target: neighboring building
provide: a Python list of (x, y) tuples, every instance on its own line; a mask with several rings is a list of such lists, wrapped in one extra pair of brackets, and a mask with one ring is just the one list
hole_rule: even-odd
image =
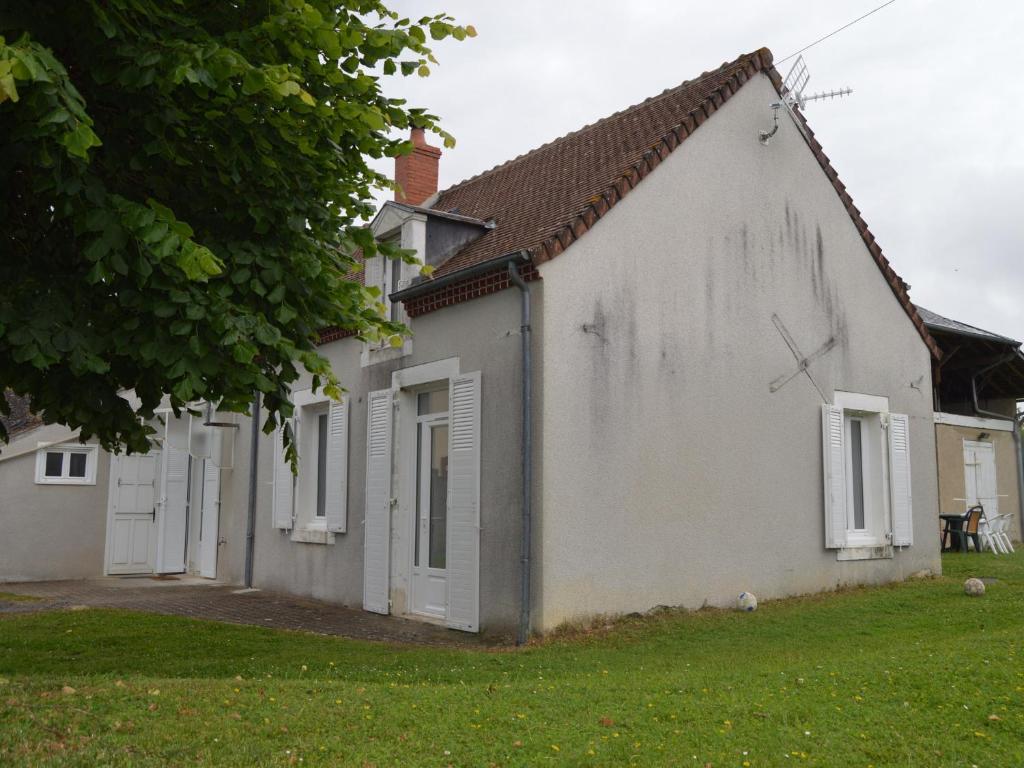
[[(641, 611), (660, 605), (728, 605), (742, 589), (768, 598), (899, 579), (941, 567), (935, 533), (938, 505), (931, 381), (935, 343), (799, 112), (781, 111), (778, 131), (764, 144), (782, 82), (764, 48), (443, 191), (435, 192), (439, 152), (414, 131), (416, 150), (396, 163), (405, 198), (384, 205), (371, 226), (378, 239), (395, 239), (436, 269), (428, 280), (408, 265), (368, 259), (363, 279), (382, 288), (387, 311), (414, 333), (401, 348), (372, 347), (340, 332), (325, 332), (321, 349), (348, 389), (343, 403), (331, 403), (302, 384), (294, 393), (300, 469), (295, 479), (281, 461), (278, 438), (260, 439), (252, 585), (437, 622), (469, 631), (506, 632), (522, 617), (524, 500), (532, 505), (530, 620), (535, 631), (596, 614)], [(244, 581), (251, 430), (217, 432), (235, 450), (220, 478), (217, 577)], [(138, 570), (160, 570), (164, 542), (194, 536), (197, 490), (184, 493), (186, 503), (157, 505), (150, 523), (158, 532)], [(169, 427), (164, 451), (181, 430), (192, 434), (180, 444), (197, 456), (214, 456), (195, 418)], [(148, 497), (119, 507), (147, 532)], [(529, 421), (522, 419), (525, 349), (531, 353)], [(532, 429), (532, 463), (524, 464), (524, 425)]]
[(103, 563), (109, 458), (96, 444), (83, 445), (77, 442), (77, 433), (59, 425), (44, 425), (39, 417), (31, 413), (29, 400), (6, 392), (11, 414), (3, 419), (11, 441), (0, 450), (0, 581), (81, 578), (100, 575)]
[(1021, 495), (1022, 472), (1017, 401), (1024, 399), (1024, 356), (1020, 351), (1021, 342), (950, 319), (918, 306), (918, 312), (943, 352), (942, 359), (936, 362), (933, 375), (940, 513), (958, 513), (980, 502), (989, 518), (1010, 514), (1010, 533), (1012, 539), (1021, 539), (1022, 523)]

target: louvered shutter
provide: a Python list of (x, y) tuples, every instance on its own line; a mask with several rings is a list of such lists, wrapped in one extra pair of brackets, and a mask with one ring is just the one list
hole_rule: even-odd
[(278, 529), (289, 530), (293, 527), (294, 495), (294, 483), (295, 479), (290, 465), (285, 456), (283, 440), (284, 432), (283, 427), (279, 427), (275, 434), (272, 517), (273, 527)]
[(160, 573), (179, 573), (185, 571), (185, 554), (187, 531), (188, 505), (189, 453), (167, 444), (165, 448), (162, 517), (159, 528), (159, 545), (156, 570)]
[(846, 477), (845, 434), (843, 409), (827, 404), (822, 406), (823, 460), (825, 515), (825, 548), (843, 548), (846, 543), (846, 534), (848, 523)]
[(221, 471), (211, 459), (203, 460), (203, 478), (201, 508), (200, 543), (200, 575), (207, 578), (216, 578), (217, 547), (217, 541), (219, 530), (220, 490), (220, 477)]
[(909, 419), (907, 415), (899, 414), (891, 414), (889, 418), (889, 469), (892, 511), (893, 544), (897, 546), (910, 546), (913, 542), (913, 535), (909, 441)]
[(474, 372), (452, 378), (450, 384), (450, 431), (448, 472), (447, 561), (447, 623), (449, 627), (470, 631), (478, 631), (479, 619), (479, 541), (480, 519), (480, 445), (481, 441), (480, 418), (480, 372)]
[(363, 601), (364, 609), (383, 614), (389, 613), (390, 525), (392, 418), (392, 390), (379, 390), (368, 394), (367, 443), (367, 458), (365, 492), (364, 535), (364, 590)]
[(328, 531), (342, 533), (347, 529), (348, 410), (348, 396), (341, 401), (331, 401), (329, 406), (326, 469), (325, 519)]

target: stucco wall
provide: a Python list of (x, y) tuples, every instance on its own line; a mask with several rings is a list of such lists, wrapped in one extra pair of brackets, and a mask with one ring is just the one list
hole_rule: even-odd
[(982, 432), (987, 432), (989, 436), (983, 441), (992, 443), (994, 447), (996, 468), (996, 482), (1000, 515), (1009, 513), (1013, 516), (1009, 533), (1013, 540), (1021, 539), (1020, 526), (1020, 509), (1015, 449), (1011, 433), (1006, 432), (936, 423), (936, 435), (938, 468), (939, 506), (942, 513), (962, 513), (966, 507), (964, 503), (965, 493), (964, 440), (976, 441)]
[[(363, 530), (367, 393), (390, 387), (394, 370), (459, 356), (461, 372), (482, 371), (480, 619), (483, 632), (502, 632), (513, 628), (519, 609), (519, 507), (521, 474), (519, 465), (520, 351), (518, 291), (509, 290), (416, 318), (410, 322), (414, 335), (411, 355), (364, 368), (360, 367), (360, 343), (352, 339), (339, 340), (321, 348), (349, 392), (348, 533), (336, 534), (334, 544), (297, 543), (271, 526), (272, 441), (264, 436), (259, 449), (259, 498), (255, 542), (254, 585), (260, 588), (294, 593), (357, 607), (362, 605), (363, 573)], [(220, 551), (219, 577), (241, 582), (243, 573), (250, 423), (244, 419), (238, 436), (235, 470), (225, 479), (222, 493), (221, 534), (227, 541)], [(403, 555), (413, 528), (396, 513), (394, 517), (393, 559)], [(402, 612), (406, 586), (397, 580), (393, 562), (392, 595), (396, 612)]]
[(44, 426), (23, 435), (4, 448), (0, 457), (11, 456), (0, 462), (0, 581), (67, 579), (97, 577), (103, 574), (109, 468), (109, 455), (101, 449), (97, 452), (96, 485), (43, 485), (35, 484), (36, 444), (65, 438), (69, 430), (60, 426)]
[[(770, 103), (778, 98), (767, 79), (759, 74), (570, 249), (540, 268), (544, 284), (543, 383), (543, 606), (537, 620), (543, 629), (588, 614), (643, 610), (661, 604), (692, 606), (730, 603), (741, 589), (772, 597), (906, 577), (921, 569), (940, 570), (935, 523), (937, 502), (929, 352), (883, 278), (832, 188), (792, 122), (782, 114), (779, 131), (768, 147), (758, 143), (758, 130), (771, 128)], [(835, 389), (889, 396), (891, 411), (910, 415), (915, 545), (886, 560), (839, 562), (824, 546), (821, 416), (822, 395), (802, 373), (773, 394), (768, 384), (798, 365), (772, 320), (776, 314), (806, 356), (834, 337), (836, 347), (810, 364), (810, 373), (830, 401)]]

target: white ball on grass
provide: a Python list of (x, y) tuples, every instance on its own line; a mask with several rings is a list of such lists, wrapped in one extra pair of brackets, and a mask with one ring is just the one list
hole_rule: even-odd
[(964, 583), (964, 591), (968, 596), (977, 597), (981, 596), (985, 594), (985, 585), (983, 581), (977, 578), (968, 578)]
[(738, 595), (736, 604), (737, 610), (744, 611), (755, 611), (757, 608), (757, 598), (753, 593), (747, 592), (742, 592)]

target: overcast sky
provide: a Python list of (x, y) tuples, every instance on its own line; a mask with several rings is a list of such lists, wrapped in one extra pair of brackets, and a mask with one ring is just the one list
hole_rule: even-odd
[[(899, 0), (804, 53), (811, 75), (808, 92), (852, 86), (853, 96), (807, 105), (808, 120), (887, 257), (910, 286), (913, 300), (935, 312), (1024, 340), (1024, 274), (1021, 257), (1024, 241), (1024, 110), (1019, 97), (1020, 35), (1024, 27), (1024, 3), (1012, 0), (967, 3), (960, 0)], [(760, 47), (769, 46), (777, 61), (881, 4), (885, 0), (783, 0), (725, 3), (720, 0), (565, 0), (498, 2), (459, 0), (392, 0), (390, 6), (413, 17), (442, 10), (477, 28), (478, 38), (461, 43), (446, 41), (434, 47), (439, 63), (429, 78), (395, 79), (388, 91), (430, 108), (459, 143), (441, 159), (440, 183), (443, 188)], [(778, 67), (785, 76), (791, 61)]]

